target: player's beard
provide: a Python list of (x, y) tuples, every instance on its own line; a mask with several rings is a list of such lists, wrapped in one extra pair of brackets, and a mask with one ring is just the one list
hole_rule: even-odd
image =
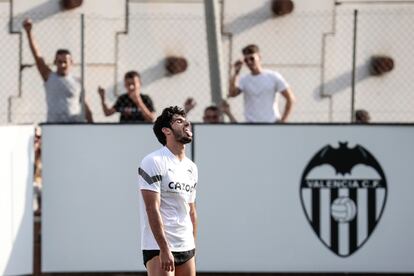
[(186, 135), (185, 132), (176, 130), (173, 130), (173, 133), (176, 141), (180, 143), (185, 144), (190, 143), (192, 141), (192, 137)]

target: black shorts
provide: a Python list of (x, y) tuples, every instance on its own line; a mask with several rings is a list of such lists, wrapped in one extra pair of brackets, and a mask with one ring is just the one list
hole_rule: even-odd
[[(172, 251), (172, 253), (174, 257), (174, 265), (177, 266), (181, 265), (185, 263), (193, 257), (195, 256), (195, 249), (193, 249), (188, 251), (178, 252)], [(145, 267), (147, 262), (156, 256), (158, 256), (160, 252), (160, 250), (144, 250), (142, 251), (143, 255), (143, 259)]]

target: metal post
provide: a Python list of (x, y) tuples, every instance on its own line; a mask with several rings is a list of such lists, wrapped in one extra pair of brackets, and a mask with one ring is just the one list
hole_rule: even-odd
[(219, 19), (220, 19), (219, 12), (219, 0), (204, 0), (205, 12), (206, 23), (207, 37), (207, 42), (209, 62), (210, 81), (212, 100), (216, 105), (222, 100), (223, 90), (224, 84), (222, 75), (223, 69), (222, 54), (221, 47), (222, 49), (221, 40), (220, 24)]
[(356, 71), (356, 67), (357, 37), (357, 28), (358, 10), (354, 10), (354, 20), (353, 41), (353, 47), (352, 68), (351, 89), (351, 122), (355, 122), (355, 114), (354, 116), (355, 110), (355, 89)]
[(83, 12), (81, 15), (81, 37), (80, 41), (81, 59), (81, 114), (82, 118), (85, 118), (85, 68), (86, 64), (85, 55), (85, 18)]
[(115, 37), (114, 61), (114, 93), (116, 96), (120, 95), (120, 94), (118, 90), (118, 74), (119, 66), (118, 68), (119, 59), (118, 61), (119, 45), (119, 39), (120, 35), (124, 35), (128, 34), (129, 30), (129, 4), (130, 0), (126, 0), (125, 5), (125, 22), (124, 20), (125, 25), (123, 26), (125, 26), (123, 31), (116, 32)]

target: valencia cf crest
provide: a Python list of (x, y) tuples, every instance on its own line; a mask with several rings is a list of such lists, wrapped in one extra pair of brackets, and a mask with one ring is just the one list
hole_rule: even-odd
[(300, 191), (301, 202), (306, 216), (313, 230), (323, 244), (335, 254), (341, 257), (347, 257), (353, 254), (365, 244), (373, 233), (383, 213), (386, 204), (387, 194), (387, 184), (385, 175), (379, 163), (371, 153), (359, 144), (350, 149), (346, 143), (339, 143), (339, 147), (335, 148), (330, 145), (326, 145), (313, 156), (305, 168), (301, 178)]

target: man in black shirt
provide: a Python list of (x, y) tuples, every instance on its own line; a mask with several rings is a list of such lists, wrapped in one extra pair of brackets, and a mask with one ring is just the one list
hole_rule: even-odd
[(102, 106), (105, 116), (109, 116), (117, 112), (121, 113), (120, 114), (120, 123), (145, 122), (153, 122), (155, 117), (155, 112), (151, 98), (147, 95), (141, 93), (141, 82), (139, 73), (135, 71), (130, 71), (125, 74), (124, 83), (127, 93), (119, 96), (116, 102), (112, 108), (108, 107), (105, 102), (105, 90), (101, 87), (97, 88), (101, 99)]

